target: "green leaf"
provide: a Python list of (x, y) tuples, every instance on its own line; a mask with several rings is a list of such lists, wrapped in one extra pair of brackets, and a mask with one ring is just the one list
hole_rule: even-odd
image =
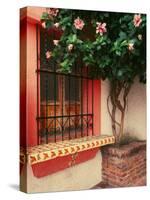
[(116, 51), (116, 55), (121, 56), (121, 51), (117, 50)]
[(46, 27), (49, 28), (53, 26), (53, 22), (49, 20), (50, 21), (46, 21)]
[(77, 39), (77, 35), (75, 34), (73, 35), (72, 36), (72, 43), (74, 43)]
[(47, 12), (43, 12), (41, 18), (41, 20), (45, 20), (48, 19), (48, 15), (49, 16)]
[(100, 50), (101, 48), (101, 46), (99, 44), (97, 47), (97, 50)]
[(127, 40), (123, 40), (125, 41), (121, 42), (121, 46), (120, 44), (121, 47), (126, 46), (128, 45), (128, 41)]
[(121, 77), (123, 75), (123, 71), (122, 70), (118, 70), (117, 75), (119, 77)]
[(68, 64), (68, 60), (63, 61), (60, 65), (62, 66), (60, 67), (66, 67)]
[(127, 38), (127, 36), (125, 32), (121, 31), (119, 34), (120, 39), (123, 40)]
[(70, 16), (68, 17), (69, 16), (62, 18), (60, 22), (60, 25), (67, 25), (70, 21), (71, 23), (71, 19)]
[(73, 44), (77, 42), (77, 35), (76, 34), (72, 34), (68, 36), (67, 43), (69, 44)]

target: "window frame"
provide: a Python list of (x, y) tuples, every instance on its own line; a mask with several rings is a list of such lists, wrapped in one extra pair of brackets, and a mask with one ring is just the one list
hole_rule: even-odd
[[(41, 66), (41, 62), (38, 67), (37, 68), (37, 81), (41, 80), (40, 79), (40, 75), (41, 71), (43, 73), (55, 73), (55, 77), (58, 75), (63, 76), (67, 76), (71, 77), (72, 76), (78, 78), (79, 78), (79, 87), (80, 85), (79, 94), (79, 101), (76, 101), (75, 104), (80, 104), (81, 109), (80, 114), (76, 115), (71, 115), (69, 110), (69, 115), (67, 116), (63, 115), (65, 113), (62, 113), (62, 118), (64, 117), (68, 117), (69, 119), (69, 127), (68, 125), (69, 131), (69, 136), (68, 140), (72, 139), (70, 136), (70, 128), (71, 130), (70, 123), (70, 118), (72, 117), (77, 117), (77, 116), (81, 118), (81, 133), (80, 137), (88, 136), (89, 129), (91, 129), (92, 135), (94, 135), (93, 127), (93, 104), (94, 103), (93, 100), (94, 97), (93, 92), (94, 91), (93, 86), (93, 78), (90, 77), (84, 73), (87, 69), (88, 68), (85, 68), (81, 67), (81, 74), (77, 73), (78, 74), (67, 74), (59, 72), (56, 73), (56, 69), (55, 68), (55, 72), (50, 71), (52, 70), (45, 69), (41, 69), (39, 66)], [(92, 90), (91, 96), (92, 102), (91, 113), (88, 113), (88, 102), (87, 105), (87, 110), (84, 114), (83, 109), (83, 98), (85, 97), (82, 97), (81, 93), (83, 89), (83, 80), (88, 84), (90, 79)], [(50, 116), (47, 117), (41, 116), (40, 108), (39, 103), (41, 106), (39, 99), (38, 99), (37, 102), (38, 111), (37, 114), (37, 121), (38, 133), (39, 143), (41, 144), (40, 140), (41, 138), (39, 130), (40, 126), (39, 125), (39, 121), (44, 119), (45, 117), (46, 119)], [(60, 90), (58, 89), (58, 101), (55, 101), (55, 106), (55, 108), (57, 104), (58, 106), (60, 102)], [(85, 122), (88, 125), (85, 125), (87, 130), (87, 135), (84, 135), (83, 132), (83, 128)], [(53, 142), (57, 142), (56, 135), (56, 120), (55, 121), (55, 141)], [(46, 134), (46, 139), (44, 143), (49, 143), (48, 136), (48, 134)], [(38, 46), (37, 50), (39, 59), (40, 61), (40, 56), (39, 51), (40, 53), (40, 49)], [(89, 93), (88, 90), (88, 86), (86, 86), (87, 88), (87, 103), (88, 101), (88, 97)], [(58, 83), (58, 87), (59, 89), (60, 83), (61, 82), (59, 79)], [(40, 90), (38, 87), (38, 97), (39, 98)], [(56, 116), (56, 110), (55, 112), (55, 116), (52, 117), (56, 119), (58, 116)], [(37, 30), (38, 28), (37, 32), (39, 32), (40, 28), (38, 26)], [(70, 106), (73, 101), (69, 103), (69, 108)], [(40, 39), (40, 33), (38, 33), (38, 36)], [(68, 102), (69, 101), (65, 101), (65, 104), (67, 104)], [(65, 82), (65, 78), (63, 78), (63, 82)], [(54, 104), (53, 102), (50, 102), (50, 104)], [(62, 135), (62, 137), (62, 142), (64, 139)], [(38, 85), (39, 88), (39, 82), (37, 85)], [(89, 121), (90, 123), (90, 125), (89, 126)], [(76, 126), (75, 129), (76, 131)]]

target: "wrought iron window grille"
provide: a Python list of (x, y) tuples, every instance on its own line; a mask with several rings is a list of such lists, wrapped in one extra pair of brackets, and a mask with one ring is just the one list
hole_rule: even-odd
[[(37, 71), (36, 69), (37, 77), (37, 114), (36, 121), (37, 119), (38, 137), (38, 144), (68, 140), (72, 139), (86, 136), (93, 135), (93, 108), (94, 100), (93, 80), (90, 76), (88, 67), (84, 70), (81, 63), (79, 58), (78, 64), (74, 66), (73, 72), (68, 74), (57, 71), (58, 67), (53, 59), (47, 60), (44, 56), (47, 50), (51, 50), (52, 51), (54, 47), (52, 43), (53, 39), (55, 39), (54, 34), (49, 35), (48, 33), (37, 25)], [(40, 65), (38, 62), (39, 53), (40, 55)]]

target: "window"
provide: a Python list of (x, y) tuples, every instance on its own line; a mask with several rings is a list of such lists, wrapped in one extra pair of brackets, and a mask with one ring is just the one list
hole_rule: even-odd
[(58, 71), (59, 66), (57, 66), (52, 58), (46, 59), (45, 55), (47, 51), (51, 51), (54, 47), (52, 42), (54, 38), (52, 33), (47, 32), (41, 28), (40, 33), (40, 68), (37, 70), (39, 78), (38, 80), (40, 89), (39, 90), (38, 102), (40, 109), (39, 116), (37, 116), (38, 128), (38, 132), (40, 144), (59, 141), (64, 140), (68, 140), (82, 137), (94, 134), (93, 133), (93, 80), (89, 77), (88, 72), (88, 68), (83, 68), (82, 65), (77, 62), (76, 66), (73, 67), (72, 73), (66, 74), (59, 72)]

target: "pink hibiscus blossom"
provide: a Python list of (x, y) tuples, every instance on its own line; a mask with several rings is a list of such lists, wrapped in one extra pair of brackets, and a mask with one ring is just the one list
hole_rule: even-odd
[(134, 50), (134, 43), (129, 43), (128, 46), (128, 50), (130, 51)]
[(54, 24), (54, 27), (58, 28), (59, 27), (59, 23), (58, 22)]
[(46, 54), (45, 54), (47, 59), (50, 59), (52, 55), (52, 52), (48, 51), (47, 50)]
[(59, 40), (53, 40), (54, 45), (57, 46), (59, 42)]
[(46, 22), (42, 22), (42, 24), (41, 24), (43, 28), (46, 28)]
[(79, 17), (74, 20), (74, 25), (76, 29), (82, 30), (84, 26), (85, 25), (83, 19), (82, 21)]
[(57, 15), (59, 11), (59, 9), (55, 8), (51, 8), (48, 10), (48, 14), (52, 16), (57, 16)]
[(68, 47), (68, 51), (71, 51), (73, 48), (73, 44), (69, 44)]
[(139, 27), (142, 21), (141, 15), (139, 14), (135, 14), (134, 17), (133, 22), (135, 27)]
[(107, 33), (106, 24), (106, 23), (97, 22), (96, 25), (97, 23), (96, 32), (96, 33), (100, 33), (100, 35), (103, 35), (106, 31)]

